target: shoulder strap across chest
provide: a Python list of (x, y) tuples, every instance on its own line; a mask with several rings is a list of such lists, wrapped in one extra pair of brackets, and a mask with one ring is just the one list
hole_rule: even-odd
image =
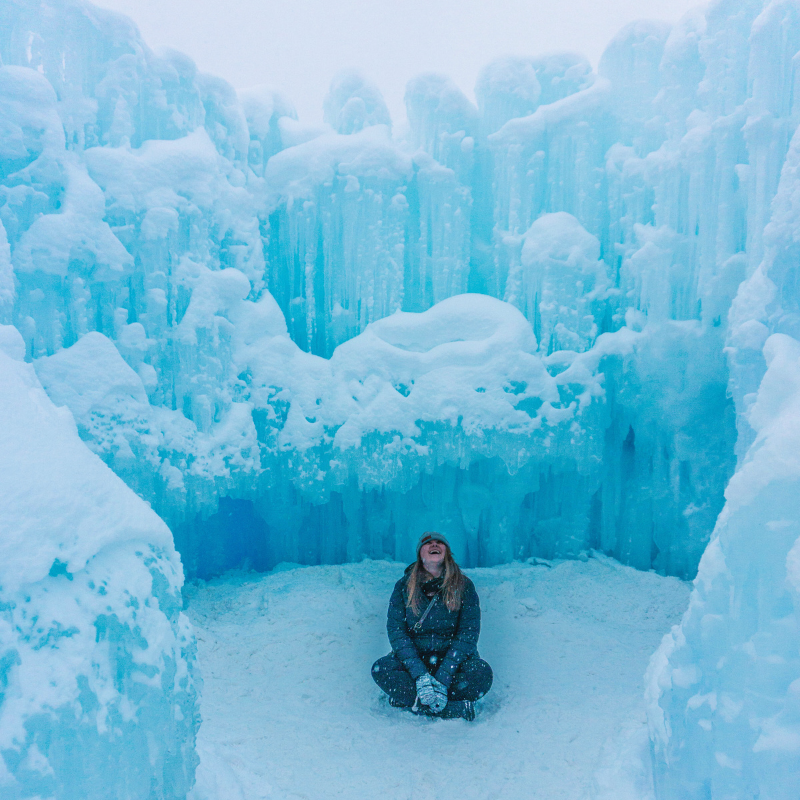
[(419, 632), (421, 628), (424, 621), (432, 609), (439, 595), (438, 591), (431, 600), (428, 605), (423, 614), (420, 618), (413, 626), (414, 632)]

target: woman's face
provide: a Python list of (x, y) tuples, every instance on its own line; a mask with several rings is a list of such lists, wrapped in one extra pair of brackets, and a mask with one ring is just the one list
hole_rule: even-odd
[(420, 550), (420, 554), (425, 568), (430, 572), (432, 566), (435, 570), (443, 564), (446, 552), (446, 545), (436, 540), (431, 540), (423, 545)]

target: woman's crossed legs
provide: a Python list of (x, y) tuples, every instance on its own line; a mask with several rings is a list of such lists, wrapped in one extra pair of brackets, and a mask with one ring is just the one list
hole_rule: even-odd
[[(391, 653), (377, 660), (372, 668), (372, 676), (378, 686), (389, 695), (393, 705), (400, 707), (413, 707), (416, 697), (416, 683), (397, 657)], [(475, 701), (483, 697), (490, 690), (493, 680), (493, 674), (489, 664), (476, 656), (463, 661), (455, 673), (448, 692), (448, 699), (454, 701)]]

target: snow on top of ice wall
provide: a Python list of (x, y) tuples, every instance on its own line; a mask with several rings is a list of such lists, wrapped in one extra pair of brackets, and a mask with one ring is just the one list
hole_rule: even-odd
[(69, 410), (56, 407), (43, 390), (31, 366), (20, 361), (25, 348), (17, 329), (0, 325), (0, 406), (0, 526), (0, 662), (3, 666), (3, 691), (0, 695), (0, 736), (4, 765), (0, 772), (0, 789), (5, 797), (52, 796), (67, 798), (105, 797), (110, 790), (129, 796), (184, 797), (192, 784), (195, 766), (194, 737), (198, 724), (194, 670), (194, 642), (190, 627), (181, 612), (182, 568), (167, 525), (82, 443)]
[(72, 159), (64, 159), (63, 167), (64, 188), (59, 213), (40, 215), (20, 238), (12, 256), (17, 273), (40, 271), (48, 275), (67, 276), (71, 263), (79, 258), (90, 266), (96, 278), (102, 280), (105, 272), (116, 273), (121, 277), (132, 272), (133, 259), (102, 218), (105, 210), (105, 199), (97, 184), (89, 178), (83, 165), (75, 164)]
[(264, 175), (268, 190), (274, 197), (273, 206), (277, 207), (281, 201), (290, 203), (298, 199), (313, 199), (318, 188), (332, 183), (337, 175), (357, 179), (349, 181), (349, 192), (359, 192), (358, 178), (371, 178), (400, 186), (410, 178), (412, 163), (410, 157), (398, 149), (391, 139), (386, 126), (372, 126), (352, 135), (327, 133), (282, 151), (269, 160)]
[(498, 143), (514, 142), (519, 143), (526, 142), (543, 133), (549, 126), (562, 124), (567, 120), (579, 118), (587, 119), (593, 112), (602, 107), (610, 87), (609, 81), (600, 80), (594, 82), (588, 87), (546, 105), (538, 107), (533, 113), (523, 118), (510, 120), (492, 137), (492, 141)]
[(504, 57), (493, 61), (482, 70), (477, 79), (475, 90), (480, 112), (481, 136), (487, 136), (495, 132), (511, 119), (522, 118), (531, 114), (541, 105), (548, 105), (588, 87), (594, 82), (595, 76), (588, 61), (581, 56), (570, 53), (554, 53), (538, 57)]
[[(3, 469), (1, 483), (5, 497), (2, 510), (3, 538), (0, 548), (3, 563), (0, 579), (5, 590), (16, 593), (22, 584), (37, 582), (47, 575), (56, 560), (63, 562), (69, 572), (81, 571), (97, 552), (114, 544), (129, 542), (148, 542), (163, 549), (168, 557), (176, 558), (169, 529), (158, 516), (119, 481), (101, 461), (81, 444), (70, 415), (56, 408), (37, 385), (30, 366), (13, 365), (5, 360), (3, 392)], [(27, 543), (36, 543), (25, 558), (18, 557)], [(104, 394), (108, 387), (93, 386), (95, 394)], [(18, 396), (30, 396), (30, 403), (20, 403)]]
[[(222, 188), (218, 173), (219, 156), (205, 130), (201, 128), (178, 141), (150, 140), (137, 149), (101, 147), (87, 149), (85, 159), (93, 179), (104, 190), (109, 211), (141, 214), (160, 209), (172, 209), (177, 212), (183, 212), (192, 204), (203, 211), (212, 208), (217, 198), (216, 192)], [(165, 234), (157, 229), (152, 232), (162, 239)]]
[[(35, 364), (38, 377), (48, 389), (49, 396), (57, 406), (68, 406), (78, 419), (85, 417), (97, 403), (110, 395), (123, 394), (130, 396), (134, 402), (146, 406), (148, 402), (141, 379), (122, 358), (114, 344), (100, 333), (90, 332), (80, 339), (73, 347), (60, 351), (52, 356), (39, 359)], [(90, 373), (81, 367), (86, 362), (91, 362), (94, 368)]]
[[(466, 435), (492, 430), (510, 430), (516, 435), (531, 434), (544, 424), (556, 424), (574, 415), (581, 400), (587, 404), (602, 389), (590, 376), (585, 396), (569, 408), (553, 408), (561, 405), (557, 380), (550, 376), (540, 359), (535, 357), (536, 341), (525, 318), (501, 302), (482, 295), (463, 295), (445, 300), (422, 314), (399, 312), (369, 325), (362, 335), (338, 347), (329, 361), (331, 374), (329, 387), (316, 387), (314, 394), (323, 399), (316, 425), (335, 428), (334, 445), (356, 447), (371, 430), (412, 439), (419, 436), (421, 423), (438, 423), (461, 428)], [(291, 410), (283, 436), (291, 440), (293, 427), (314, 407), (299, 386), (288, 393), (301, 408)], [(542, 403), (534, 415), (524, 411), (525, 401), (535, 399)], [(327, 407), (333, 407), (338, 417), (331, 418)]]
[(65, 141), (64, 130), (56, 108), (57, 97), (51, 84), (37, 72), (21, 67), (3, 66), (0, 75), (0, 94), (3, 111), (2, 148), (1, 153), (4, 161), (24, 160), (29, 162), (43, 151), (63, 147)]

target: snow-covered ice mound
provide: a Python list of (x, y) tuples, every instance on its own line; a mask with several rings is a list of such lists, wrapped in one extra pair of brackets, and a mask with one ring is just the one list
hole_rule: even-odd
[[(389, 594), (405, 565), (377, 560), (341, 566), (293, 568), (267, 574), (243, 573), (187, 587), (189, 615), (196, 628), (204, 687), (198, 748), (202, 758), (193, 800), (259, 800), (263, 798), (434, 799), (520, 799), (577, 800), (585, 796), (638, 800), (647, 797), (649, 774), (640, 756), (647, 755), (642, 674), (663, 632), (681, 617), (690, 587), (676, 579), (637, 571), (602, 558), (535, 566), (521, 563), (468, 571), (480, 593), (484, 623), (478, 649), (495, 671), (494, 688), (480, 705), (476, 723), (420, 719), (390, 707), (370, 677), (372, 661), (389, 651), (384, 622)], [(608, 762), (605, 753), (618, 754), (620, 741), (642, 744), (629, 763)]]
[(199, 724), (194, 666), (194, 638), (181, 606), (182, 568), (168, 528), (160, 518), (81, 442), (71, 412), (50, 402), (30, 365), (23, 363), (24, 341), (14, 328), (0, 325), (0, 644), (0, 796), (5, 800), (34, 797), (79, 800), (133, 799), (182, 800), (193, 783), (196, 756), (193, 737)]

